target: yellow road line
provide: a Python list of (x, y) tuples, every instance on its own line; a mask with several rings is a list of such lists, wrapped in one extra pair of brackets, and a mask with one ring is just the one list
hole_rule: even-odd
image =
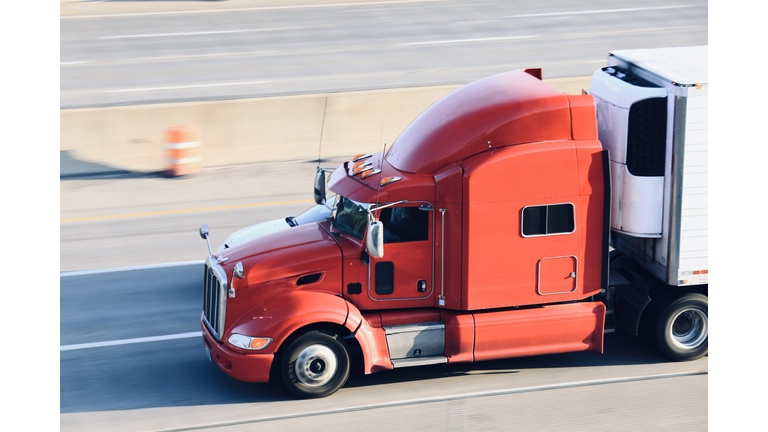
[(309, 198), (304, 200), (298, 200), (277, 202), (248, 204), (212, 207), (188, 209), (161, 211), (127, 214), (78, 218), (60, 219), (60, 223), (88, 221), (135, 217), (160, 215), (182, 213), (229, 209), (253, 207), (268, 206), (293, 204), (315, 202)]

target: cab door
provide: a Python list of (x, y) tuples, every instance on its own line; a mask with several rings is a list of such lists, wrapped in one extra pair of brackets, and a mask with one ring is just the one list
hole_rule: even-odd
[(381, 302), (382, 309), (389, 307), (386, 302), (400, 303), (390, 307), (406, 306), (397, 300), (408, 300), (429, 299), (433, 291), (433, 242), (434, 212), (431, 206), (425, 206), (421, 208), (413, 203), (407, 205), (390, 207), (380, 210), (378, 216), (384, 227), (384, 256), (380, 258), (369, 257), (369, 297), (376, 302)]

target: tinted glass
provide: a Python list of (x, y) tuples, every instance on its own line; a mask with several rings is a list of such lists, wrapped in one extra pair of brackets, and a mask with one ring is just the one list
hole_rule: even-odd
[(570, 204), (561, 204), (555, 205), (547, 206), (548, 210), (547, 221), (547, 234), (569, 233), (574, 231), (574, 215), (573, 206)]

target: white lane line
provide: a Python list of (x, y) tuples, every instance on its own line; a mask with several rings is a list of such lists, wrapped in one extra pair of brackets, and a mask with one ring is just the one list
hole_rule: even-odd
[(502, 37), (480, 38), (469, 39), (449, 40), (435, 41), (417, 42), (400, 44), (401, 46), (416, 45), (444, 44), (455, 43), (464, 43), (479, 42), (490, 41), (505, 40), (526, 39), (540, 37), (537, 35), (531, 35), (527, 36), (516, 36)]
[(639, 33), (684, 30), (699, 29), (706, 29), (706, 26), (683, 26), (679, 27), (652, 28), (642, 29), (616, 30), (597, 32), (576, 33), (564, 34), (540, 35), (530, 36), (508, 37), (487, 38), (469, 39), (456, 40), (434, 41), (408, 43), (400, 44), (400, 46), (413, 45), (424, 45), (431, 44), (454, 43), (477, 42), (524, 38), (544, 38), (548, 40), (562, 38), (588, 37), (604, 35), (613, 35)]
[(508, 16), (507, 18), (541, 17), (546, 16), (561, 16), (570, 15), (591, 14), (612, 13), (629, 12), (653, 10), (676, 9), (697, 7), (694, 5), (673, 5), (671, 6), (652, 7), (642, 8), (612, 9), (606, 10), (577, 11), (565, 12), (540, 13), (536, 14), (528, 14)]
[(102, 347), (114, 346), (139, 343), (151, 342), (169, 340), (198, 337), (202, 337), (202, 331), (196, 331), (198, 332), (193, 332), (178, 334), (160, 336), (137, 338), (90, 343), (67, 345), (60, 346), (60, 351), (67, 351), (84, 349)]
[(151, 91), (166, 90), (187, 89), (196, 88), (215, 87), (228, 86), (251, 85), (268, 83), (271, 81), (256, 81), (252, 82), (245, 82), (225, 83), (203, 84), (180, 86), (159, 87), (147, 88), (136, 88), (122, 89), (103, 91), (103, 93), (113, 93), (130, 92)]
[(72, 15), (60, 16), (60, 19), (76, 19), (99, 18), (134, 16), (166, 15), (177, 14), (219, 13), (224, 12), (261, 11), (295, 9), (320, 8), (325, 8), (355, 6), (402, 4), (421, 3), (442, 2), (447, 0), (400, 0), (398, 1), (386, 1), (330, 4), (308, 5), (280, 6), (264, 7), (242, 8), (229, 8), (205, 10), (172, 11), (162, 12), (129, 13), (119, 14), (85, 15)]
[(63, 62), (60, 63), (61, 66), (70, 65), (74, 65), (90, 63), (101, 64), (119, 64), (132, 63), (149, 62), (167, 60), (180, 60), (200, 58), (221, 57), (232, 57), (258, 55), (265, 55), (277, 53), (277, 51), (272, 50), (270, 51), (258, 51), (236, 52), (215, 53), (203, 54), (180, 55), (147, 57), (143, 57), (121, 60), (109, 60), (96, 62), (94, 61), (85, 61)]
[(263, 55), (268, 54), (272, 54), (278, 51), (250, 51), (246, 52), (238, 52), (220, 53), (198, 54), (166, 56), (148, 57), (144, 57), (115, 61), (118, 62), (136, 62), (160, 60), (172, 60), (196, 58), (231, 56)]
[(291, 30), (297, 29), (300, 27), (282, 27), (278, 28), (252, 29), (229, 30), (211, 31), (188, 32), (153, 34), (124, 35), (114, 36), (109, 36), (98, 38), (101, 39), (112, 39), (135, 38), (160, 37), (189, 36), (200, 35), (223, 34), (238, 33), (261, 32)]
[(193, 265), (202, 265), (205, 261), (201, 260), (199, 261), (193, 261), (158, 264), (149, 265), (114, 268), (101, 269), (77, 271), (60, 272), (60, 278), (74, 276), (90, 275), (97, 274), (117, 272), (149, 269)]

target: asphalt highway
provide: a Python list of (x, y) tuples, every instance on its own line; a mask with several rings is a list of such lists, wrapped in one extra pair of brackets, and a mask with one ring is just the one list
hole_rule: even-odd
[(542, 67), (544, 78), (588, 76), (603, 62), (609, 50), (699, 45), (708, 44), (708, 2), (697, 0), (681, 2), (621, 0), (615, 1), (588, 0), (577, 3), (560, 0), (545, 0), (534, 2), (433, 0), (351, 1), (326, 2), (295, 0), (280, 2), (242, 1), (225, 2), (182, 2), (171, 10), (166, 2), (141, 2), (141, 13), (132, 13), (119, 1), (69, 7), (60, 18), (60, 107), (64, 108), (225, 99), (466, 83), (495, 73), (521, 68)]
[[(509, 430), (506, 425), (515, 424), (515, 430), (548, 431), (575, 430), (707, 430), (708, 411), (708, 357), (692, 362), (671, 362), (642, 341), (621, 332), (606, 335), (605, 353), (584, 352), (487, 362), (407, 368), (352, 378), (337, 394), (323, 400), (295, 400), (278, 386), (236, 382), (217, 369), (205, 356), (200, 333), (202, 260), (207, 256), (207, 247), (196, 231), (201, 223), (208, 222), (214, 250), (229, 233), (246, 225), (295, 214), (313, 204), (309, 198), (315, 164), (290, 162), (212, 168), (183, 180), (148, 176), (91, 177), (61, 180), (60, 371), (60, 418), (62, 431), (300, 430), (385, 430)], [(324, 166), (336, 166), (341, 161), (327, 161)]]
[(542, 431), (579, 431), (708, 430), (708, 357), (692, 362), (671, 362), (641, 341), (620, 332), (606, 335), (605, 353), (584, 352), (484, 362), (407, 368), (366, 375), (353, 375), (343, 389), (328, 398), (317, 400), (295, 400), (278, 385), (241, 383), (228, 377), (206, 358), (199, 327), (202, 264), (128, 270), (91, 274), (61, 275), (60, 393), (61, 431), (302, 430), (414, 430), (437, 431), (505, 430)]

